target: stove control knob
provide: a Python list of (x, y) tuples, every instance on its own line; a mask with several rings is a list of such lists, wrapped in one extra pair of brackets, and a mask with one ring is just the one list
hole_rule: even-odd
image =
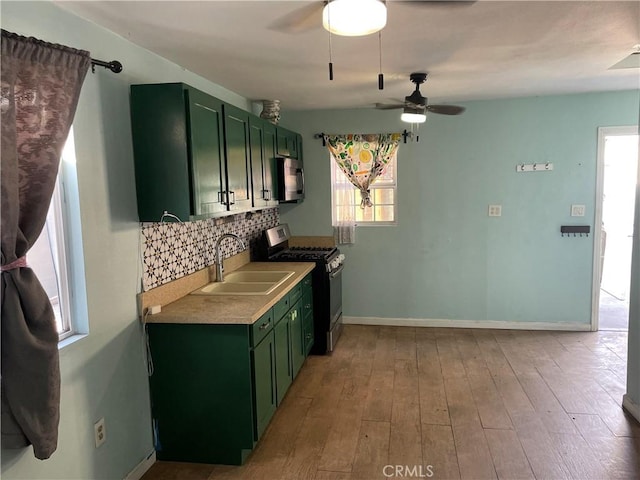
[(338, 259), (340, 264), (342, 264), (343, 263), (345, 259), (345, 255), (341, 253), (341, 254), (338, 255)]

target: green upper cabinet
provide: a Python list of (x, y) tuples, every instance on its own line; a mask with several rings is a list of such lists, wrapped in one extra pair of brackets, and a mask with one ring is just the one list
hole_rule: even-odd
[(264, 157), (265, 161), (263, 164), (264, 186), (268, 190), (272, 205), (277, 205), (278, 203), (277, 196), (278, 198), (278, 184), (276, 174), (277, 140), (276, 126), (267, 121), (263, 121), (264, 149)]
[(164, 212), (175, 215), (184, 221), (274, 206), (278, 204), (276, 157), (283, 156), (302, 159), (302, 140), (299, 134), (278, 126), (182, 83), (131, 85), (131, 115), (139, 221), (144, 222), (159, 222)]
[(224, 132), (228, 187), (223, 196), (228, 199), (229, 210), (249, 209), (252, 205), (250, 171), (249, 113), (233, 106), (224, 104)]
[(289, 157), (297, 159), (299, 154), (298, 147), (298, 134), (282, 127), (277, 127), (277, 155)]
[(191, 157), (194, 215), (201, 215), (212, 214), (226, 211), (227, 207), (222, 201), (223, 184), (225, 176), (225, 163), (222, 156), (223, 150), (223, 131), (222, 102), (204, 93), (194, 89), (186, 89), (189, 120), (189, 136)]
[(251, 174), (253, 198), (253, 206), (258, 208), (277, 205), (277, 186), (275, 174), (276, 140), (276, 127), (270, 123), (258, 117), (251, 115), (249, 118), (251, 166)]
[(297, 155), (299, 160), (303, 162), (303, 152), (302, 137), (300, 134), (296, 134)]
[(220, 194), (225, 176), (223, 156), (223, 130), (222, 103), (214, 98), (180, 83), (167, 84), (131, 85), (131, 106), (132, 128), (139, 220), (159, 222), (165, 210), (185, 221), (194, 216), (213, 214), (226, 211), (226, 206), (221, 202)]

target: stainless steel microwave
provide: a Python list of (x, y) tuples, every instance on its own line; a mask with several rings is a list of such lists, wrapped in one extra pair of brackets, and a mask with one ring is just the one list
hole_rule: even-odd
[(278, 186), (278, 200), (282, 202), (297, 202), (304, 199), (305, 182), (302, 162), (298, 160), (286, 157), (278, 157), (276, 159)]

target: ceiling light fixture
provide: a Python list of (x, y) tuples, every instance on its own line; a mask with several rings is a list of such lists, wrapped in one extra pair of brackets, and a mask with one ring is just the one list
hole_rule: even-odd
[(379, 0), (332, 0), (327, 3), (323, 10), (323, 27), (327, 30), (334, 34), (344, 36), (362, 36), (371, 34), (379, 31), (386, 25), (387, 17), (387, 10), (383, 1)]
[(626, 57), (609, 68), (609, 70), (616, 69), (636, 68), (640, 68), (640, 44), (633, 47), (637, 50)]
[(424, 123), (426, 120), (426, 113), (422, 110), (417, 108), (406, 106), (403, 111), (401, 117), (401, 121), (409, 123)]

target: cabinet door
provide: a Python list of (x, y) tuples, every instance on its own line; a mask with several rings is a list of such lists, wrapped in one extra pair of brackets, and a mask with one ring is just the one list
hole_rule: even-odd
[(302, 311), (303, 321), (303, 336), (305, 356), (308, 355), (313, 345), (315, 332), (314, 331), (313, 300), (313, 293), (311, 288), (312, 282), (311, 275), (308, 275), (303, 281)]
[(275, 333), (275, 339), (276, 378), (276, 385), (277, 405), (279, 405), (284, 397), (288, 388), (292, 382), (292, 369), (290, 351), (291, 338), (290, 333), (289, 313), (275, 326), (274, 335)]
[(249, 175), (250, 170), (249, 163), (250, 158), (249, 147), (249, 113), (235, 107), (224, 104), (224, 128), (227, 175), (227, 190), (226, 195), (229, 210), (249, 209), (251, 205), (251, 183)]
[(272, 331), (252, 350), (252, 364), (254, 395), (254, 432), (256, 441), (261, 437), (276, 409), (275, 357), (274, 342), (274, 335)]
[(301, 302), (297, 302), (290, 312), (291, 353), (293, 372), (293, 378), (295, 378), (301, 367), (305, 359), (304, 350), (304, 344), (302, 323), (303, 319), (302, 315)]
[(306, 356), (308, 356), (313, 346), (315, 338), (314, 337), (314, 321), (313, 314), (312, 310), (310, 315), (305, 315), (303, 321), (304, 350)]
[(164, 211), (174, 214), (186, 222), (192, 213), (189, 174), (189, 160), (187, 148), (187, 140), (188, 134), (183, 85), (179, 83), (172, 84), (132, 85), (130, 101), (132, 134), (134, 157), (138, 214), (140, 222), (159, 222)]
[(264, 148), (264, 158), (263, 169), (264, 187), (269, 198), (269, 205), (273, 206), (278, 204), (278, 190), (277, 192), (278, 185), (276, 173), (277, 142), (276, 129), (275, 125), (268, 122), (264, 122), (263, 126)]
[(282, 127), (277, 127), (277, 151), (278, 155), (285, 156), (293, 158), (298, 158), (297, 134), (286, 129)]
[(203, 215), (222, 212), (228, 209), (221, 194), (224, 190), (225, 168), (223, 157), (223, 123), (222, 102), (204, 93), (194, 89), (186, 89), (185, 94), (187, 99), (190, 133), (189, 137), (191, 158), (192, 178), (192, 198), (194, 215)]
[(252, 191), (253, 207), (260, 207), (265, 206), (270, 199), (268, 190), (265, 184), (264, 172), (265, 162), (265, 141), (262, 120), (254, 117), (250, 117), (249, 122), (249, 132), (250, 146)]
[(297, 156), (298, 160), (303, 161), (303, 152), (302, 137), (300, 134), (296, 134), (296, 148)]

